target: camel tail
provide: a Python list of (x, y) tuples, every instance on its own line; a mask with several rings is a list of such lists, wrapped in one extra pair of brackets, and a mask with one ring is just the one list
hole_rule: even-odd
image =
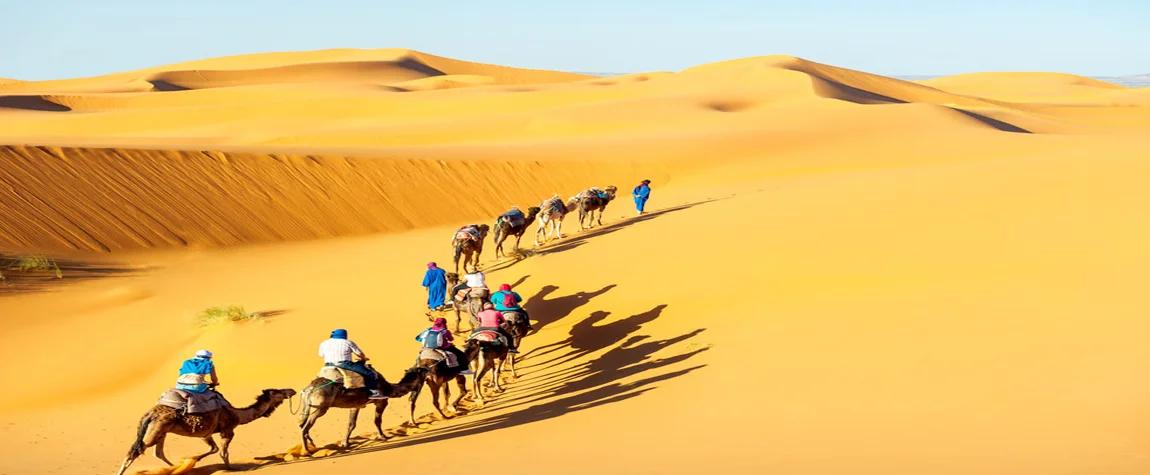
[(134, 458), (144, 454), (145, 448), (144, 439), (148, 428), (152, 420), (152, 415), (150, 411), (140, 421), (137, 433), (137, 437), (130, 449), (129, 454), (129, 458)]

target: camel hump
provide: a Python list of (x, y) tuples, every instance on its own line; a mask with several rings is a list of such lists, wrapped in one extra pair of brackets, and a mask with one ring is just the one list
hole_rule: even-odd
[(481, 342), (487, 342), (489, 343), (494, 342), (501, 341), (500, 335), (496, 332), (492, 330), (482, 330), (472, 333), (468, 338), (469, 340), (473, 340)]
[(358, 373), (334, 366), (323, 366), (317, 374), (317, 377), (324, 378), (335, 382), (335, 384), (342, 384), (345, 389), (356, 389), (365, 387), (365, 380), (364, 376)]
[(186, 414), (195, 414), (209, 412), (219, 409), (230, 407), (230, 403), (221, 395), (215, 391), (209, 390), (202, 392), (195, 392), (175, 388), (171, 388), (162, 394), (156, 404), (180, 410)]

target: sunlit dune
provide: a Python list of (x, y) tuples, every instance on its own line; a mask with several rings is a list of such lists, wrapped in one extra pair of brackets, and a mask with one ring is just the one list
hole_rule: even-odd
[[(1150, 472), (1147, 332), (1150, 224), (1141, 217), (1149, 200), (1150, 91), (1059, 73), (977, 73), (910, 82), (784, 55), (745, 58), (665, 71), (601, 77), (467, 62), (414, 51), (339, 49), (215, 58), (93, 77), (43, 81), (0, 80), (0, 313), (2, 317), (0, 423), (7, 446), (0, 474), (114, 474), (136, 437), (140, 418), (174, 382), (180, 363), (201, 348), (214, 352), (224, 394), (235, 407), (251, 405), (264, 389), (304, 388), (322, 365), (315, 348), (336, 328), (345, 328), (388, 381), (397, 382), (419, 354), (414, 336), (430, 324), (420, 280), (429, 260), (453, 271), (451, 237), (462, 224), (489, 224), (514, 205), (525, 210), (555, 195), (565, 200), (591, 187), (618, 187), (598, 226), (581, 231), (577, 209), (563, 219), (563, 238), (535, 245), (537, 222), (498, 259), (490, 235), (480, 259), (489, 285), (513, 284), (537, 329), (524, 339), (516, 377), (503, 373), (506, 392), (462, 400), (454, 417), (438, 417), (425, 390), (409, 425), (407, 397), (389, 399), (378, 441), (369, 406), (344, 448), (348, 409), (332, 409), (312, 429), (316, 453), (304, 454), (297, 417), (300, 396), (238, 429), (229, 451), (233, 468), (277, 475), (343, 472), (658, 473), (1141, 475)], [(224, 473), (223, 461), (201, 441), (169, 434), (164, 448), (175, 469), (146, 452), (127, 473)], [(205, 309), (241, 305), (250, 319), (206, 325)], [(653, 181), (648, 213), (637, 217), (630, 192), (642, 178)], [(493, 462), (475, 454), (484, 446), (502, 457)]]

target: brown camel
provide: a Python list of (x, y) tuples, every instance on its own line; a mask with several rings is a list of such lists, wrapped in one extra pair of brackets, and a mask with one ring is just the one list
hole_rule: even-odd
[[(470, 316), (469, 325), (472, 330), (478, 326), (478, 314), (482, 309), (483, 303), (487, 302), (490, 297), (490, 290), (483, 288), (470, 289), (467, 295), (467, 310)], [(452, 300), (456, 318), (455, 327), (454, 331), (457, 333), (461, 332), (461, 315), (463, 310), (456, 300), (454, 293), (448, 297)], [(459, 283), (459, 278), (458, 274), (447, 272), (446, 276), (449, 292)], [(429, 322), (434, 319), (429, 317)]]
[[(457, 231), (453, 238), (455, 272), (459, 273), (459, 265), (460, 257), (463, 256), (464, 263), (464, 267), (467, 268), (469, 262), (474, 261), (473, 267), (478, 268), (481, 254), (483, 249), (483, 243), (490, 229), (488, 225), (484, 224), (476, 225), (472, 224), (464, 227)], [(478, 240), (472, 239), (472, 233), (467, 231), (474, 231), (478, 236)]]
[(505, 256), (502, 246), (504, 240), (511, 236), (516, 236), (515, 250), (519, 251), (521, 238), (536, 218), (540, 211), (540, 207), (529, 207), (528, 213), (526, 213), (524, 222), (519, 226), (513, 226), (501, 216), (497, 220), (495, 224), (495, 230), (494, 241), (496, 245), (495, 253), (497, 258), (501, 256)]
[[(597, 222), (601, 226), (602, 215), (608, 203), (614, 199), (616, 194), (617, 188), (614, 186), (607, 186), (603, 190), (608, 197), (602, 198), (592, 189), (581, 192), (577, 197), (577, 206), (579, 214), (580, 229), (583, 230), (593, 227), (593, 223)], [(584, 226), (585, 217), (587, 220), (587, 227)], [(599, 212), (596, 219), (595, 211)]]
[[(280, 404), (297, 393), (292, 389), (265, 389), (251, 406), (239, 409), (229, 406), (202, 413), (190, 414), (183, 414), (181, 410), (158, 404), (144, 414), (139, 423), (136, 439), (122, 463), (118, 475), (122, 475), (132, 463), (150, 447), (155, 447), (155, 456), (170, 466), (172, 465), (163, 452), (165, 438), (170, 433), (188, 437), (201, 438), (211, 449), (204, 454), (194, 457), (196, 461), (220, 451), (226, 469), (230, 470), (229, 449), (237, 426), (249, 423), (263, 417), (269, 417)], [(222, 447), (218, 447), (213, 437), (217, 432), (221, 435)]]
[[(464, 354), (456, 367), (449, 367), (446, 360), (422, 359), (417, 362), (417, 367), (428, 368), (429, 372), (423, 383), (416, 386), (412, 391), (410, 397), (410, 408), (409, 421), (412, 426), (416, 425), (414, 414), (418, 397), (424, 384), (432, 391), (432, 404), (441, 417), (446, 418), (448, 417), (441, 407), (439, 399), (441, 387), (443, 391), (444, 401), (450, 410), (454, 411), (458, 404), (467, 393), (466, 381), (465, 376), (460, 374), (463, 370), (469, 367), (469, 361)], [(453, 379), (456, 383), (460, 393), (459, 397), (452, 403), (449, 386)]]
[[(502, 311), (504, 318), (503, 329), (515, 337), (518, 347), (521, 348), (523, 339), (528, 333), (528, 323), (524, 314), (518, 311)], [(515, 369), (516, 353), (508, 353), (508, 357), (503, 362), (510, 362), (512, 377), (518, 377)]]
[[(342, 384), (325, 378), (317, 377), (302, 392), (300, 422), (304, 453), (311, 454), (314, 443), (309, 434), (316, 421), (332, 408), (343, 408), (350, 409), (348, 428), (343, 443), (344, 448), (350, 447), (350, 436), (356, 426), (359, 411), (370, 403), (375, 405), (374, 424), (380, 439), (386, 439), (381, 427), (382, 415), (389, 399), (369, 400), (370, 390), (366, 388), (346, 389)], [(402, 379), (394, 385), (387, 382), (377, 370), (376, 375), (381, 393), (390, 398), (398, 398), (407, 394), (420, 384), (427, 373), (426, 368), (411, 368), (406, 371)]]
[(553, 197), (541, 203), (539, 207), (541, 210), (538, 216), (539, 225), (536, 232), (535, 239), (535, 246), (541, 246), (540, 237), (542, 235), (545, 243), (553, 231), (557, 239), (562, 239), (561, 228), (563, 219), (570, 209), (556, 194)]
[(469, 338), (462, 349), (467, 356), (468, 361), (477, 365), (473, 381), (476, 398), (479, 403), (483, 404), (484, 400), (481, 382), (488, 371), (492, 371), (494, 388), (498, 393), (503, 391), (500, 382), (501, 367), (503, 362), (508, 354), (508, 346), (498, 339), (490, 342), (486, 341), (479, 341)]

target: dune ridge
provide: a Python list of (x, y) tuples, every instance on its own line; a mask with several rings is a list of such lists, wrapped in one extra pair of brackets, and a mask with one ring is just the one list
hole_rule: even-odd
[(0, 233), (0, 249), (112, 251), (177, 246), (217, 246), (389, 232), (475, 220), (483, 222), (514, 205), (529, 207), (558, 192), (566, 197), (577, 192), (584, 183), (628, 183), (645, 176), (666, 177), (660, 164), (647, 161), (607, 161), (413, 160), (312, 155), (288, 155), (221, 152), (0, 146), (0, 180), (11, 185), (0, 192), (0, 211), (7, 223)]

